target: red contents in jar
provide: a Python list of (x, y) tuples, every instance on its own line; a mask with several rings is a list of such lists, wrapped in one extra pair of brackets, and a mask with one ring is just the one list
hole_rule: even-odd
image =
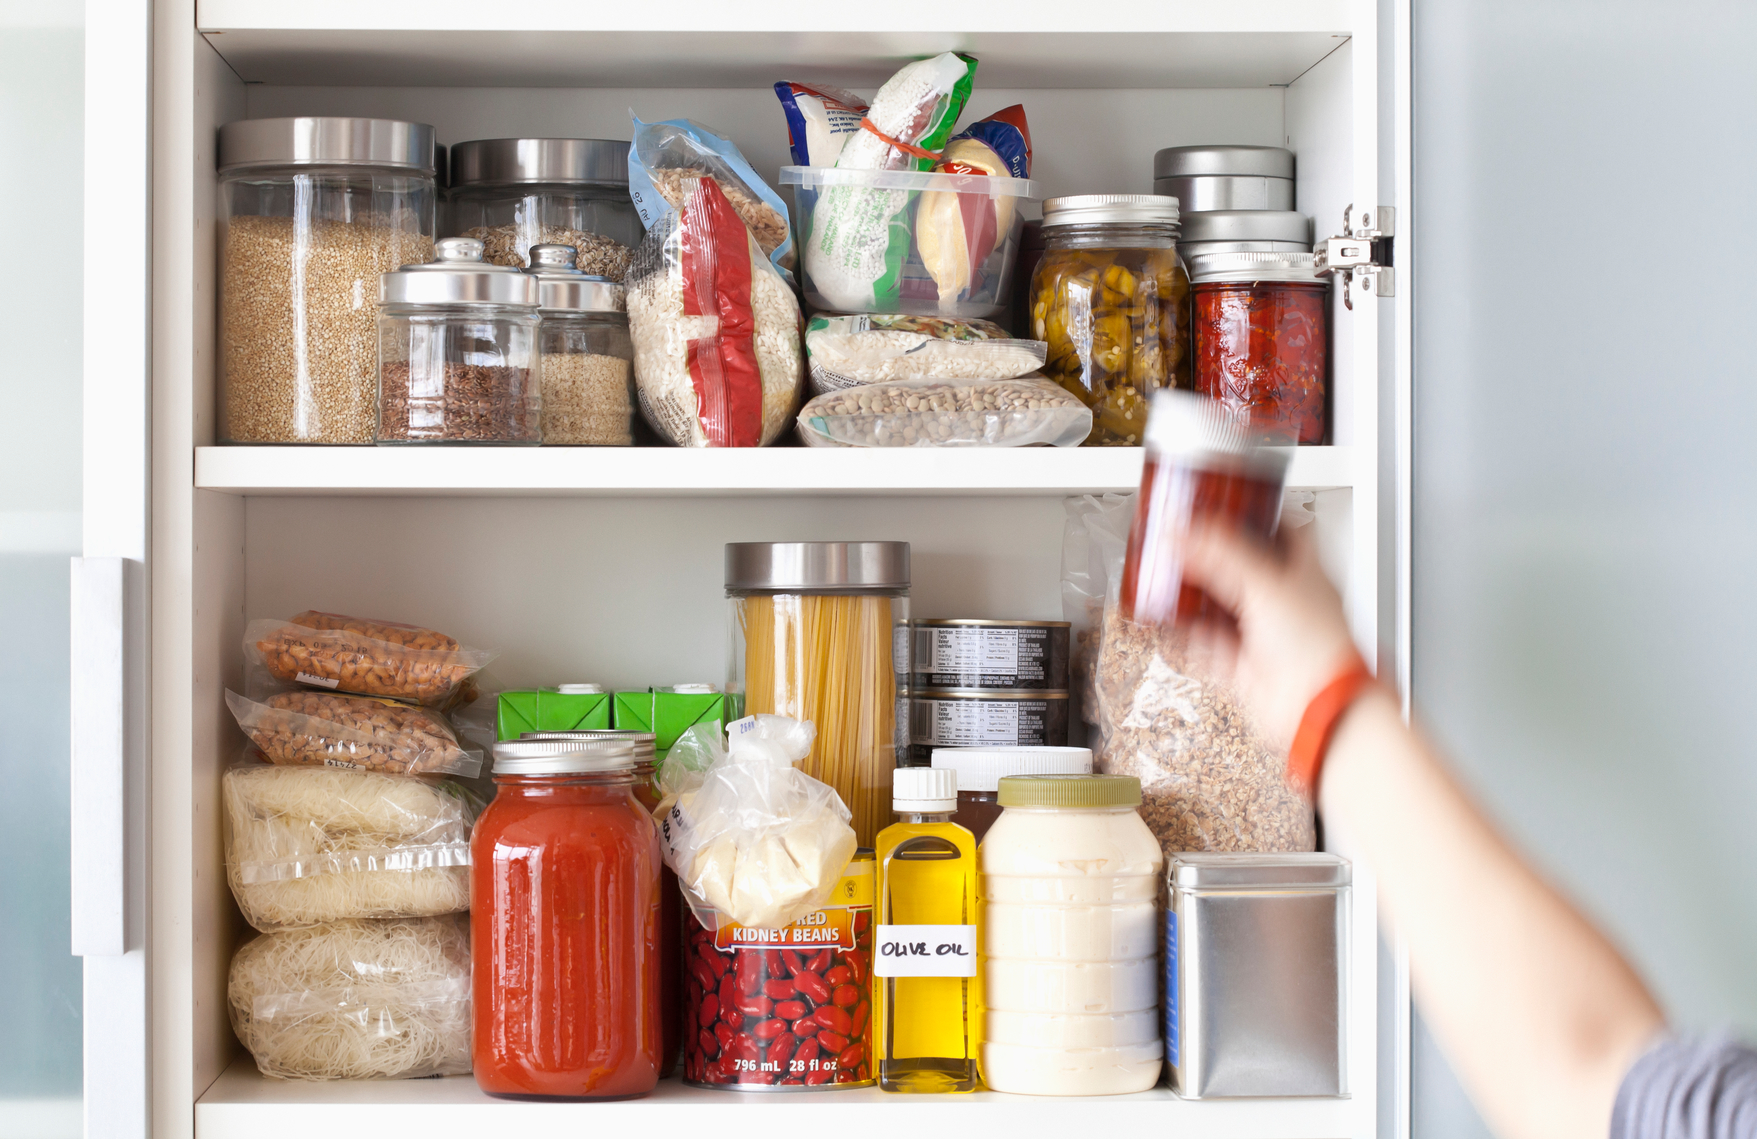
[(1272, 536), (1278, 519), (1282, 490), (1280, 480), (1261, 478), (1241, 469), (1200, 469), (1151, 454), (1145, 462), (1120, 585), (1119, 605), (1122, 618), (1145, 624), (1193, 624), (1206, 620), (1231, 621), (1230, 615), (1203, 590), (1182, 581), (1183, 546), (1192, 518), (1221, 518), (1265, 540)]
[(658, 1080), (661, 1046), (659, 1019), (660, 852), (656, 828), (633, 794), (630, 773), (498, 777), (499, 793), (477, 822), (472, 839), (473, 1061), (475, 1078), (484, 1091), (499, 1095), (586, 1098), (632, 1097), (652, 1090)]
[(1277, 443), (1322, 444), (1326, 436), (1327, 336), (1325, 323), (1327, 284), (1265, 281), (1248, 283), (1205, 282), (1194, 286), (1194, 388), (1199, 394), (1213, 398), (1230, 410), (1246, 412), (1255, 426)]

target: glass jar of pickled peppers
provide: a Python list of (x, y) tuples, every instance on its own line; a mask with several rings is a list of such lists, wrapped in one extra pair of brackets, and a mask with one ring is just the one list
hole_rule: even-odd
[(1104, 194), (1053, 198), (1044, 203), (1043, 231), (1045, 250), (1031, 280), (1031, 334), (1049, 345), (1043, 372), (1085, 402), (1095, 414), (1086, 445), (1141, 445), (1150, 396), (1161, 388), (1189, 386), (1188, 276), (1177, 252), (1179, 213), (1177, 199), (1160, 195)]
[(1194, 389), (1247, 418), (1260, 441), (1282, 445), (1317, 445), (1326, 442), (1328, 349), (1326, 324), (1329, 284), (1314, 272), (1312, 253), (1276, 250), (1218, 252), (1192, 258)]

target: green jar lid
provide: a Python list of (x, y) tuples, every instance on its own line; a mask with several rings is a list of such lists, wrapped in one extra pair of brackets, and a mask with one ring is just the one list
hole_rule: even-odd
[(998, 780), (998, 802), (1003, 807), (1068, 808), (1111, 808), (1140, 806), (1142, 799), (1139, 779), (1132, 776), (1100, 774), (1047, 774), (1007, 776)]

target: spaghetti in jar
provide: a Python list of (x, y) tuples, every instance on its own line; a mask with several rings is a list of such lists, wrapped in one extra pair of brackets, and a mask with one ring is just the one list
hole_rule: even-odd
[(859, 844), (868, 847), (890, 819), (891, 772), (908, 749), (906, 700), (910, 666), (908, 627), (909, 544), (900, 542), (729, 543), (726, 548), (726, 592), (731, 610), (727, 717), (767, 713), (811, 721), (816, 729), (815, 745), (800, 769), (835, 789), (851, 812)]

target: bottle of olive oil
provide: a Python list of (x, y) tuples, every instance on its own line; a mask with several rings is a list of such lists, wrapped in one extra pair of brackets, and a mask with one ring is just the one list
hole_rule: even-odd
[(968, 1092), (977, 1087), (977, 844), (970, 831), (949, 821), (957, 807), (956, 772), (950, 769), (900, 768), (893, 776), (893, 810), (899, 820), (877, 836), (878, 906), (873, 952), (873, 1007), (879, 1086), (894, 1092)]

